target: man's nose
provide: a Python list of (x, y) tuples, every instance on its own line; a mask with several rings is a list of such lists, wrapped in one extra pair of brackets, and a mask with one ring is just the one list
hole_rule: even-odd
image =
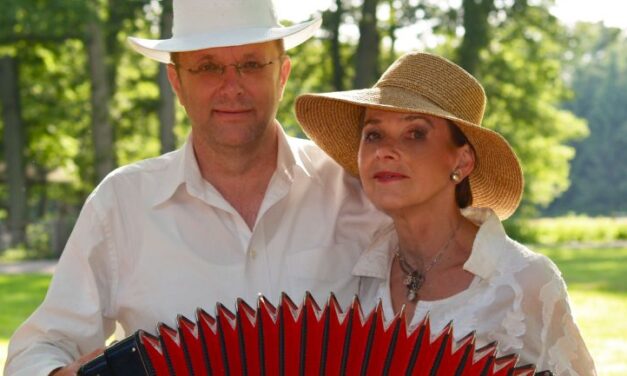
[(233, 93), (238, 94), (243, 91), (242, 83), (242, 79), (241, 75), (238, 70), (234, 65), (225, 66), (224, 70), (221, 76), (221, 85), (220, 89), (226, 93)]

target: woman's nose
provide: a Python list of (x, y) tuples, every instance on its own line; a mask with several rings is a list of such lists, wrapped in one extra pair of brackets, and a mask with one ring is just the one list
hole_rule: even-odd
[(398, 150), (396, 146), (393, 142), (387, 141), (381, 141), (377, 146), (375, 153), (376, 157), (380, 159), (396, 159), (398, 156)]

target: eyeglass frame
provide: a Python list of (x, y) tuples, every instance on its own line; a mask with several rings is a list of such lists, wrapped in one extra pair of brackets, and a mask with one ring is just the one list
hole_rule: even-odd
[[(224, 74), (229, 66), (234, 67), (239, 77), (243, 77), (247, 74), (254, 73), (259, 73), (263, 71), (265, 67), (271, 65), (276, 61), (282, 61), (286, 56), (284, 53), (275, 58), (270, 60), (269, 60), (264, 63), (260, 63), (259, 61), (250, 60), (242, 63), (220, 64), (210, 62), (201, 64), (199, 68), (190, 68), (174, 62), (170, 63), (174, 67), (182, 69), (192, 74), (201, 76), (204, 74), (215, 74), (215, 77), (223, 77)], [(202, 69), (203, 65), (208, 66), (213, 65), (213, 68), (220, 68), (215, 70), (207, 69)], [(245, 68), (244, 64), (256, 63), (258, 66)], [(251, 70), (242, 72), (242, 69), (249, 69)]]

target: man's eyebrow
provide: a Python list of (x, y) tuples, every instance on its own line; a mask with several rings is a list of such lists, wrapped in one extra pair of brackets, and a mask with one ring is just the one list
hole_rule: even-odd
[[(208, 53), (201, 56), (195, 60), (197, 63), (204, 62), (213, 62), (217, 60), (215, 56), (215, 55)], [(245, 54), (238, 59), (238, 61), (240, 61), (248, 59), (256, 59), (257, 57), (257, 53), (252, 53), (250, 52)]]
[(253, 52), (250, 52), (243, 55), (240, 60), (249, 59), (253, 59), (258, 58), (258, 54)]
[(193, 59), (196, 64), (204, 62), (212, 62), (216, 59), (215, 58), (213, 55), (209, 54), (206, 54), (194, 59)]

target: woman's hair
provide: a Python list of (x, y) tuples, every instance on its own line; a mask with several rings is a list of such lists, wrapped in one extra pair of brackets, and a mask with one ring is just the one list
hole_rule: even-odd
[[(460, 183), (456, 185), (455, 190), (455, 196), (458, 207), (462, 209), (467, 207), (472, 204), (472, 194), (470, 185), (468, 177), (465, 177)], [(452, 138), (453, 143), (458, 147), (461, 147), (468, 144), (474, 153), (474, 150), (465, 135), (460, 129), (453, 121), (446, 119)]]

